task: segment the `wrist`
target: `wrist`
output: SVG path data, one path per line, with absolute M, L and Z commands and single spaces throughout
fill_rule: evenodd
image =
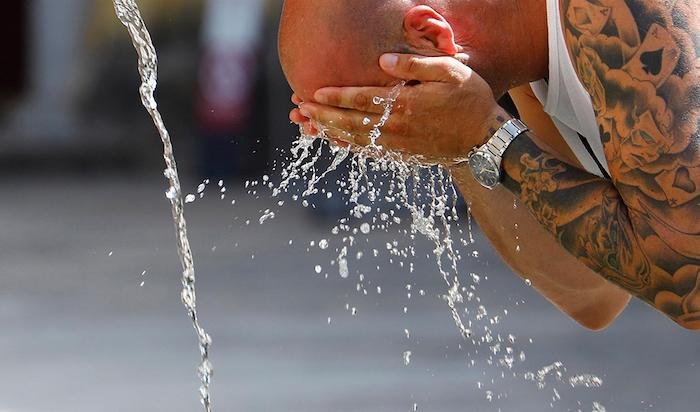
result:
M 496 105 L 494 109 L 491 111 L 490 115 L 486 117 L 485 121 L 481 129 L 482 131 L 482 136 L 477 145 L 472 149 L 480 147 L 487 143 L 504 124 L 514 118 L 508 112 L 499 105 Z
M 452 159 L 448 165 L 450 169 L 457 168 L 461 169 L 460 165 L 464 163 L 474 151 L 486 144 L 505 123 L 513 118 L 508 112 L 496 103 L 488 115 L 484 116 L 480 126 L 474 134 L 465 138 L 462 147 L 459 151 L 459 155 Z
M 501 183 L 504 175 L 502 165 L 504 155 L 509 146 L 520 136 L 528 130 L 527 126 L 519 120 L 512 118 L 499 126 L 486 143 L 481 146 L 476 148 L 464 159 L 458 161 L 455 165 L 467 165 L 475 179 L 480 184 L 486 188 L 493 189 Z M 499 121 L 502 119 L 501 115 L 497 115 L 495 119 Z

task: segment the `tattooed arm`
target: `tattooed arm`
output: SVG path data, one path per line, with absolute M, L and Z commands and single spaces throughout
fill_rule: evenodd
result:
M 700 22 L 689 1 L 662 2 L 657 0 L 563 0 L 562 15 L 568 47 L 579 77 L 591 96 L 613 181 L 601 179 L 559 160 L 538 146 L 530 136 L 520 136 L 505 153 L 506 187 L 525 203 L 542 226 L 555 235 L 561 245 L 594 271 L 660 310 L 684 327 L 700 330 L 700 138 L 698 131 L 700 108 L 700 62 L 697 58 Z
M 473 217 L 494 248 L 515 273 L 529 282 L 544 298 L 584 327 L 594 330 L 600 330 L 610 325 L 625 308 L 630 299 L 630 295 L 618 287 L 608 282 L 578 260 L 566 250 L 540 224 L 523 204 L 514 200 L 513 194 L 503 187 L 492 190 L 485 189 L 477 183 L 467 168 L 454 168 L 452 172 L 453 180 L 465 198 L 469 200 Z M 515 102 L 521 119 L 536 133 L 537 143 L 549 153 L 574 165 L 578 165 L 576 158 L 564 141 L 551 119 L 533 93 L 528 84 L 508 92 Z M 502 122 L 497 120 L 493 127 L 497 128 Z
M 529 208 L 540 228 L 548 230 L 565 250 L 597 274 L 652 305 L 687 328 L 700 329 L 700 139 L 698 132 L 700 105 L 700 65 L 699 54 L 700 26 L 692 0 L 560 0 L 567 44 L 580 80 L 591 96 L 612 180 L 601 179 L 569 164 L 528 135 L 520 137 L 506 151 L 503 163 L 507 175 L 501 192 L 511 191 Z M 488 126 L 498 127 L 503 123 L 494 118 L 500 113 L 489 85 L 470 68 L 451 58 L 393 55 L 381 67 L 390 77 L 419 82 L 404 90 L 396 103 L 391 117 L 383 128 L 381 144 L 388 149 L 417 154 L 430 161 L 460 158 L 490 135 Z M 350 132 L 349 143 L 366 143 L 367 123 L 363 119 L 377 114 L 371 98 L 383 94 L 376 88 L 329 88 L 315 93 L 316 103 L 304 103 L 299 117 Z M 504 197 L 485 198 L 483 217 L 503 201 Z M 512 234 L 496 225 L 493 230 L 502 237 Z M 555 281 L 560 274 L 541 272 Z M 562 298 L 560 308 L 568 303 Z

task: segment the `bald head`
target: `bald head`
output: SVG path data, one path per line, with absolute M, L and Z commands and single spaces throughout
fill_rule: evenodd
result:
M 327 86 L 387 85 L 395 81 L 383 73 L 378 66 L 378 59 L 384 52 L 411 52 L 404 40 L 402 24 L 404 14 L 413 4 L 413 0 L 285 0 L 279 35 L 279 53 L 284 72 L 295 93 L 305 100 L 310 100 L 315 90 Z
M 284 72 L 295 93 L 305 101 L 313 101 L 313 94 L 317 89 L 328 86 L 386 86 L 397 82 L 382 72 L 378 64 L 379 57 L 386 52 L 411 53 L 431 56 L 446 55 L 467 57 L 468 64 L 489 83 L 497 96 L 516 85 L 542 78 L 547 74 L 548 61 L 546 7 L 542 0 L 285 0 L 279 35 L 279 53 Z

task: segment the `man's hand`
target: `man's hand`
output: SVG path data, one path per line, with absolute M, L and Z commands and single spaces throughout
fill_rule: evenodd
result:
M 378 141 L 384 148 L 422 157 L 427 163 L 451 164 L 455 159 L 465 157 L 474 147 L 482 145 L 509 116 L 497 103 L 488 84 L 470 68 L 453 57 L 428 57 L 413 55 L 387 54 L 380 59 L 380 67 L 391 76 L 409 83 L 395 102 L 392 115 L 381 130 L 382 134 Z M 304 126 L 306 131 L 313 134 L 319 128 L 325 129 L 327 135 L 352 144 L 365 145 L 369 143 L 369 133 L 379 121 L 384 109 L 382 105 L 375 104 L 374 97 L 387 97 L 391 89 L 382 87 L 354 87 L 336 88 L 331 87 L 318 90 L 314 96 L 315 102 L 302 102 L 294 95 L 292 101 L 300 106 L 290 114 L 291 120 Z

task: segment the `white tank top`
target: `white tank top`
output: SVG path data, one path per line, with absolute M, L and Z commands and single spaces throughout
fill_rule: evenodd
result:
M 549 48 L 549 75 L 548 79 L 531 83 L 532 90 L 544 107 L 545 112 L 549 115 L 565 140 L 582 165 L 588 172 L 609 179 L 609 171 L 597 122 L 595 116 L 590 96 L 581 83 L 576 73 L 565 43 L 563 28 L 561 22 L 559 0 L 547 0 L 547 12 Z

